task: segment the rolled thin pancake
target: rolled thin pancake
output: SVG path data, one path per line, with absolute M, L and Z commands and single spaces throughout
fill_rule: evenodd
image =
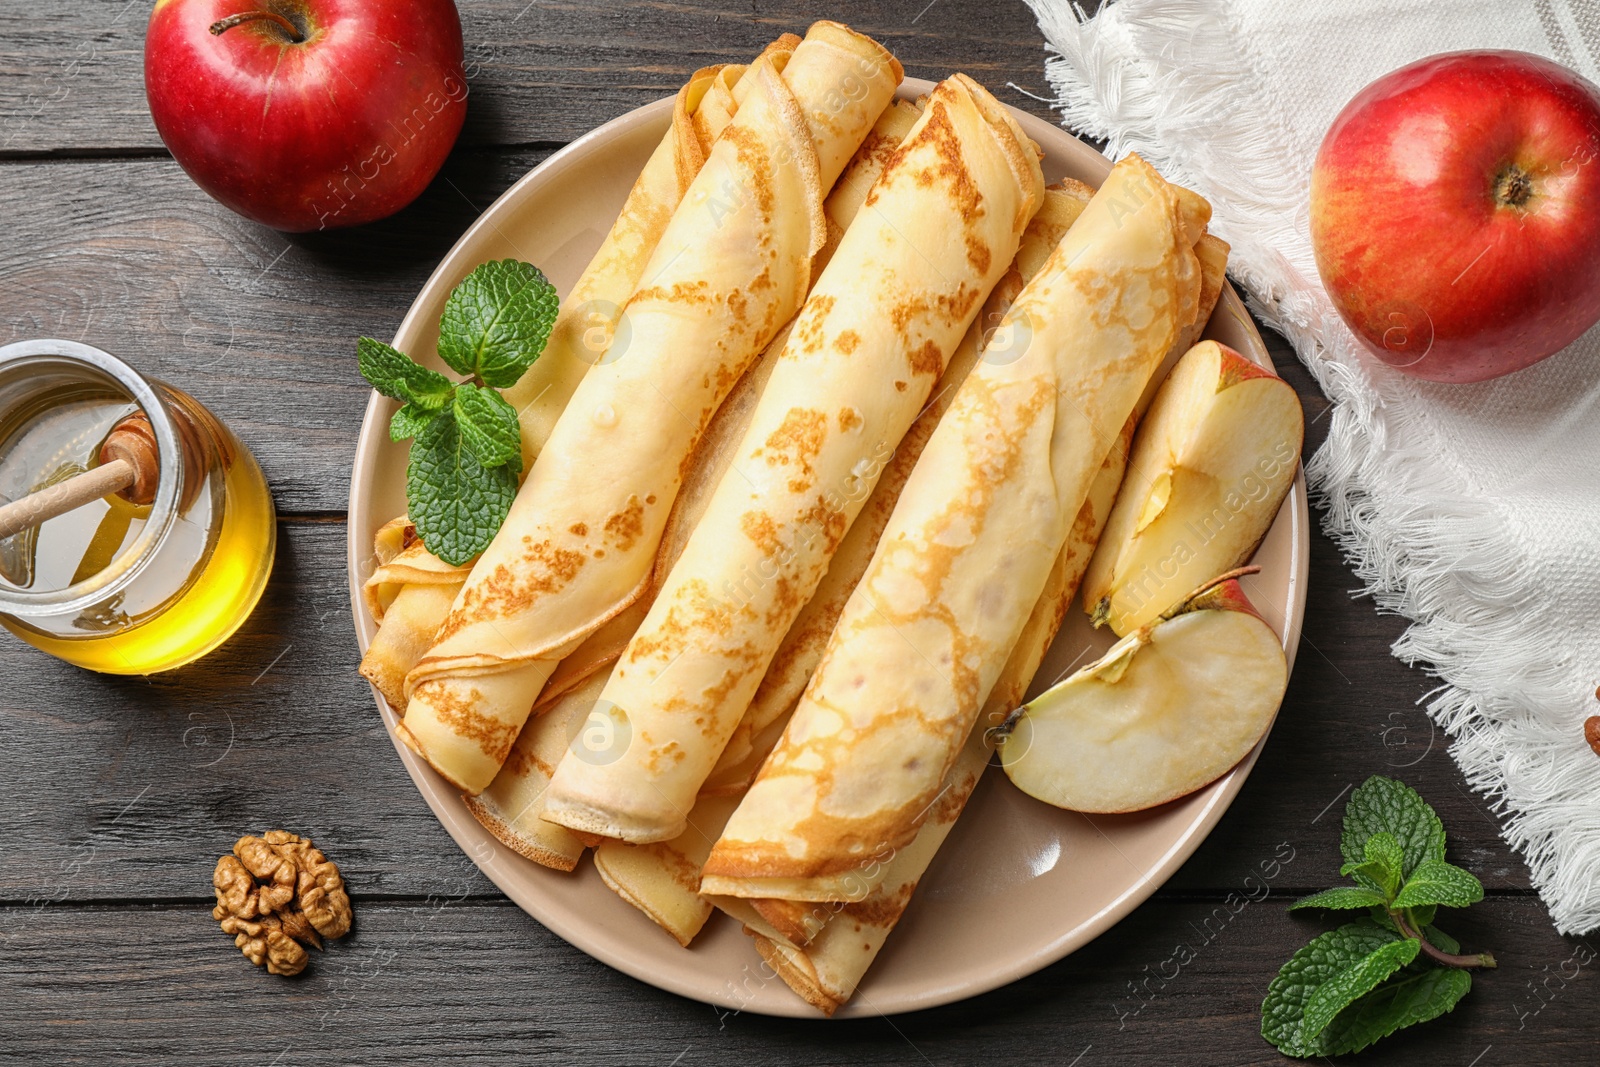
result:
M 786 33 L 773 42 L 753 64 L 712 66 L 696 71 L 677 94 L 668 131 L 649 158 L 606 237 L 563 302 L 542 354 L 520 380 L 502 395 L 519 412 L 524 470 L 529 469 L 585 373 L 607 352 L 615 326 L 667 224 L 718 137 L 736 114 L 739 100 L 750 90 L 756 65 L 764 59 L 781 68 L 801 39 Z
M 744 716 L 703 788 L 719 792 L 744 792 L 776 740 L 814 670 L 847 599 L 865 571 L 901 491 L 935 426 L 953 401 L 959 386 L 976 363 L 986 339 L 996 330 L 1025 281 L 1036 273 L 1093 195 L 1093 188 L 1070 179 L 1046 190 L 1041 206 L 1027 226 L 1011 268 L 992 290 L 977 320 L 970 326 L 916 421 L 902 438 L 873 491 L 830 562 L 828 571 L 785 635 Z
M 866 574 L 848 602 L 820 664 L 789 725 L 706 862 L 703 893 L 814 900 L 850 899 L 862 858 L 883 847 L 898 850 L 911 842 L 955 762 L 1056 560 L 1104 458 L 1162 358 L 1199 312 L 1200 268 L 1194 252 L 1210 210 L 1200 197 L 1170 185 L 1135 155 L 1118 164 L 1038 275 L 1024 288 L 1005 320 L 1028 338 L 993 360 L 981 358 L 932 436 L 903 493 Z
M 374 537 L 374 555 L 378 565 L 362 587 L 363 599 L 378 628 L 358 669 L 397 712 L 404 710 L 403 679 L 427 647 L 466 578 L 467 568 L 449 565 L 428 552 L 407 517 L 402 516 L 383 525 Z
M 606 357 L 584 375 L 493 541 L 479 559 L 432 645 L 407 678 L 407 711 L 397 733 L 446 779 L 473 794 L 491 782 L 556 663 L 645 591 L 664 522 L 699 433 L 729 389 L 799 306 L 810 285 L 811 259 L 823 244 L 822 198 L 887 104 L 900 77 L 899 64 L 875 42 L 835 23 L 814 24 L 779 75 L 768 58 L 755 64 L 752 86 L 677 207 L 622 314 Z
M 587 845 L 570 831 L 540 818 L 545 790 L 558 762 L 583 724 L 605 681 L 602 673 L 578 684 L 531 719 L 520 733 L 503 768 L 487 788 L 475 796 L 463 797 L 467 807 L 483 826 L 509 848 L 533 862 L 557 870 L 572 871 Z
M 687 828 L 671 840 L 636 846 L 604 839 L 595 850 L 595 864 L 606 884 L 687 946 L 711 914 L 711 904 L 698 893 L 699 869 L 738 798 L 725 789 L 716 795 L 702 795 L 689 813 Z M 693 468 L 686 477 L 665 528 L 655 566 L 655 585 L 664 581 L 703 515 L 713 493 L 734 462 L 793 322 L 780 334 L 724 401 L 697 445 Z M 865 196 L 920 115 L 918 108 L 897 100 L 889 104 L 824 203 L 830 238 L 818 260 L 825 263 L 865 201 Z M 594 635 L 599 636 L 624 617 L 620 616 Z M 509 771 L 509 764 L 496 779 L 495 787 Z M 553 675 L 547 691 L 558 683 Z M 567 669 L 571 656 L 556 673 Z
M 737 100 L 749 87 L 748 66 L 726 65 L 698 70 L 677 94 L 669 129 L 647 162 L 601 246 L 566 297 L 541 357 L 504 396 L 518 410 L 524 471 L 528 470 L 583 374 L 602 354 L 622 305 L 630 295 L 671 214 L 701 166 L 710 147 L 737 110 Z M 403 680 L 429 646 L 471 569 L 446 564 L 418 545 L 405 544 L 406 558 L 390 569 L 383 555 L 388 523 L 375 538 L 381 571 L 367 581 L 366 589 L 384 589 L 381 602 L 369 598 L 369 607 L 379 628 L 359 668 L 397 712 L 404 713 Z M 761 54 L 784 63 L 800 38 L 785 33 Z M 580 661 L 562 679 L 562 691 L 585 676 Z
M 785 647 L 764 680 L 751 710 L 763 716 L 751 726 L 761 731 L 756 760 L 745 760 L 743 774 L 753 776 L 784 725 L 815 667 L 846 601 L 867 567 L 901 491 L 923 448 L 983 351 L 1003 352 L 1019 338 L 999 334 L 1006 314 L 1024 286 L 1040 270 L 1093 195 L 1094 189 L 1069 179 L 1047 190 L 1043 205 L 1026 230 L 1011 269 L 992 293 L 952 359 L 938 392 L 905 440 L 833 563 L 823 584 L 785 639 Z M 743 923 L 761 930 L 770 923 L 770 934 L 803 945 L 832 911 L 811 903 L 759 897 L 744 901 L 723 897 L 716 901 Z M 1115 471 L 1103 468 L 1080 515 L 1092 511 L 1096 494 L 1114 496 L 1121 476 L 1121 456 Z M 736 778 L 739 769 L 723 769 L 723 781 Z M 798 628 L 809 619 L 809 632 Z M 749 782 L 734 785 L 740 792 Z
M 1128 420 L 1119 445 L 1110 449 L 1076 518 L 1069 535 L 957 761 L 946 776 L 931 809 L 909 845 L 873 860 L 884 867 L 883 878 L 855 902 L 784 902 L 778 911 L 739 910 L 761 902 L 722 898 L 717 901 L 737 917 L 742 916 L 761 956 L 797 994 L 828 1016 L 851 997 L 906 908 L 916 888 L 969 799 L 990 758 L 992 732 L 1023 699 L 1071 603 L 1115 499 L 1125 466 L 1133 422 Z
M 653 572 L 653 585 L 659 589 L 704 514 L 715 488 L 731 467 L 756 410 L 757 404 L 795 323 L 791 319 L 729 393 L 698 440 L 693 460 L 664 529 Z M 918 108 L 897 99 L 887 106 L 823 203 L 828 237 L 816 260 L 820 271 L 831 258 L 844 232 L 862 206 L 865 195 L 883 171 L 893 153 L 920 116 Z
M 577 830 L 639 843 L 678 837 L 702 785 L 739 721 L 788 627 L 815 589 L 836 549 L 990 290 L 1006 269 L 1044 192 L 1037 151 L 1005 109 L 977 84 L 959 73 L 941 84 L 869 193 L 801 312 L 761 394 L 733 468 L 724 475 L 638 632 L 614 669 L 597 711 L 612 718 L 625 744 L 601 758 L 575 748 L 556 769 L 543 817 Z
M 646 596 L 601 626 L 559 664 L 542 692 L 508 759 L 489 787 L 468 805 L 486 827 L 510 847 L 536 861 L 568 871 L 582 842 L 568 831 L 539 818 L 551 773 L 578 723 L 547 724 L 540 716 L 574 707 L 564 698 L 582 686 L 591 707 L 600 693 L 584 684 L 617 659 L 648 609 L 651 596 Z M 663 581 L 704 512 L 716 484 L 729 467 L 787 335 L 787 326 L 742 378 L 716 412 L 701 437 L 661 539 L 653 571 L 655 586 Z M 664 842 L 643 855 L 611 863 L 605 877 L 614 890 L 666 926 L 679 940 L 692 937 L 691 916 L 703 923 L 707 906 L 691 885 L 686 891 L 677 877 L 691 854 L 696 875 L 711 842 L 695 838 L 698 817 L 691 811 L 691 825 L 678 842 Z M 864 199 L 857 190 L 870 186 L 918 115 L 917 109 L 897 101 L 887 107 L 823 205 L 830 234 L 842 234 Z M 549 755 L 549 760 L 520 757 L 519 752 L 530 748 Z M 727 815 L 725 810 L 709 833 L 713 841 Z M 566 848 L 553 848 L 552 837 Z
M 491 833 L 525 857 L 560 870 L 571 870 L 585 844 L 583 836 L 542 818 L 546 792 L 557 765 L 598 700 L 610 671 L 648 610 L 651 598 L 643 598 L 604 624 L 557 666 L 514 745 L 512 754 L 483 793 L 465 798 L 471 811 Z M 706 809 L 721 811 L 712 829 L 707 817 L 691 812 L 690 824 L 677 841 L 659 843 L 643 856 L 616 859 L 600 873 L 609 886 L 686 944 L 703 924 L 709 908 L 690 887 L 688 900 L 679 876 L 692 856 L 696 873 L 711 843 L 698 844 L 703 831 L 715 838 L 732 807 L 730 803 Z M 677 497 L 654 565 L 658 582 L 672 566 L 707 503 L 716 480 L 706 477 L 707 468 L 722 469 L 727 465 L 717 443 L 740 438 L 777 352 L 770 348 L 746 374 L 717 412 L 702 438 L 693 467 Z M 524 748 L 540 752 L 541 759 L 518 758 Z M 564 713 L 560 722 L 546 722 L 547 716 Z M 508 809 L 517 812 L 514 820 L 503 816 Z M 565 847 L 552 849 L 552 840 Z

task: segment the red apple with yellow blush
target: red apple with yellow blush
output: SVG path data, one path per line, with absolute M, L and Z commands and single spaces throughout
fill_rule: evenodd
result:
M 1364 88 L 1338 115 L 1320 147 L 1311 181 L 1311 230 L 1320 277 L 1346 323 L 1378 358 L 1412 376 L 1442 382 L 1478 382 L 1528 366 L 1569 345 L 1600 318 L 1600 89 L 1560 64 L 1520 51 L 1473 51 L 1439 55 L 1400 69 Z
M 211 196 L 242 215 L 283 231 L 305 231 L 361 224 L 393 214 L 416 198 L 437 173 L 463 125 L 467 94 L 459 17 L 452 0 L 158 0 L 148 26 L 145 55 L 146 94 L 157 130 L 179 164 Z

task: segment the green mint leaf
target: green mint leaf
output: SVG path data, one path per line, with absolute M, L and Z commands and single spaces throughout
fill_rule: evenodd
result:
M 1384 872 L 1381 862 L 1362 862 L 1344 863 L 1340 869 L 1340 874 L 1352 877 L 1360 887 L 1379 893 L 1387 902 L 1388 894 L 1384 892 L 1382 886 Z
M 1391 900 L 1401 884 L 1401 867 L 1404 859 L 1399 845 L 1393 834 L 1381 832 L 1370 836 L 1365 847 L 1364 859 L 1360 862 L 1347 862 L 1341 868 L 1340 874 L 1352 876 L 1361 887 L 1381 893 L 1385 901 Z
M 1453 968 L 1431 967 L 1384 983 L 1340 1013 L 1320 1036 L 1324 1055 L 1338 1055 L 1357 1052 L 1401 1028 L 1430 1020 L 1451 1010 L 1472 986 L 1468 971 Z
M 1441 860 L 1427 860 L 1417 866 L 1395 898 L 1393 904 L 1396 908 L 1429 905 L 1441 905 L 1454 908 L 1464 907 L 1482 900 L 1484 893 L 1480 881 L 1468 871 Z
M 511 463 L 513 474 L 521 472 L 520 426 L 515 409 L 494 390 L 463 383 L 456 390 L 452 409 L 463 441 L 483 467 L 494 469 Z
M 1429 925 L 1423 928 L 1422 932 L 1430 944 L 1444 952 L 1451 954 L 1458 954 L 1461 949 L 1460 943 L 1454 938 L 1433 926 Z
M 1366 840 L 1373 834 L 1384 830 L 1393 834 L 1401 846 L 1404 858 L 1401 870 L 1402 876 L 1409 876 L 1418 865 L 1429 859 L 1443 860 L 1445 852 L 1445 831 L 1436 813 L 1413 789 L 1396 780 L 1374 775 L 1353 792 L 1345 810 L 1341 849 L 1345 862 L 1358 864 L 1364 861 Z
M 1360 909 L 1374 906 L 1383 907 L 1388 899 L 1380 893 L 1367 888 L 1337 887 L 1313 895 L 1291 904 L 1288 910 L 1317 907 L 1331 909 Z
M 461 566 L 487 547 L 505 519 L 517 490 L 517 474 L 509 464 L 485 469 L 463 441 L 452 412 L 444 412 L 424 427 L 412 443 L 407 473 L 408 516 L 429 551 L 449 564 Z
M 500 389 L 513 385 L 542 352 L 557 314 L 559 301 L 554 288 L 534 265 L 510 259 L 482 263 L 457 285 L 448 298 L 441 320 L 437 349 L 440 358 L 460 374 L 478 376 L 486 384 Z
M 1285 963 L 1270 984 L 1262 1008 L 1262 1037 L 1289 1056 L 1308 1057 L 1321 1054 L 1320 1042 L 1303 1032 L 1305 1007 L 1319 987 L 1385 945 L 1401 940 L 1400 935 L 1369 921 L 1356 921 L 1321 935 L 1299 950 Z
M 412 403 L 407 403 L 397 410 L 391 418 L 390 429 L 391 440 L 398 442 L 414 437 L 426 426 L 442 413 L 437 410 L 431 410 Z
M 1391 899 L 1401 885 L 1404 857 L 1400 843 L 1392 833 L 1380 832 L 1370 836 L 1365 847 L 1366 866 L 1376 865 L 1381 873 L 1378 879 L 1381 889 Z
M 449 403 L 454 384 L 443 375 L 418 365 L 409 357 L 388 345 L 367 336 L 358 339 L 358 360 L 360 372 L 379 394 L 437 412 Z
M 1430 925 L 1434 921 L 1436 906 L 1432 904 L 1407 908 L 1406 914 L 1411 929 L 1422 930 Z
M 1420 942 L 1407 939 L 1382 945 L 1364 958 L 1327 979 L 1309 997 L 1304 1008 L 1301 1035 L 1308 1042 L 1320 1035 L 1343 1010 L 1374 989 L 1393 973 L 1413 960 L 1420 950 Z

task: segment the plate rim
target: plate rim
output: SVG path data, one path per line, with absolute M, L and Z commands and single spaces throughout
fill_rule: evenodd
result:
M 1093 941 L 1133 911 L 1166 883 L 1209 835 L 1237 797 L 1272 733 L 1271 725 L 1249 754 L 1225 775 L 1204 788 L 1212 794 L 1158 861 L 1091 917 L 973 982 L 934 982 L 921 991 L 881 1005 L 857 996 L 835 1013 L 834 1019 L 889 1016 L 938 1007 L 987 993 L 1039 971 Z M 643 982 L 694 1001 L 765 1016 L 824 1019 L 798 996 L 775 1004 L 756 1004 L 731 994 L 731 983 L 708 990 L 655 972 L 587 937 L 583 926 L 548 916 L 539 902 L 503 876 L 492 859 L 498 844 L 473 818 L 458 794 L 402 743 L 395 732 L 396 717 L 379 692 L 368 683 L 389 738 L 411 780 L 444 830 L 482 873 L 521 910 L 554 935 L 603 964 Z M 461 264 L 484 231 L 496 228 L 496 218 L 531 185 L 544 183 L 579 165 L 611 140 L 670 113 L 676 96 L 669 95 L 623 113 L 567 144 L 513 183 L 467 227 L 418 291 L 396 331 L 397 338 L 415 329 L 425 294 L 467 273 Z M 347 578 L 358 647 L 364 657 L 375 629 L 362 597 L 363 570 L 373 557 L 367 530 L 372 520 L 364 487 L 375 475 L 378 436 L 386 437 L 388 399 L 372 391 L 365 409 L 352 467 L 347 515 Z M 1291 610 L 1286 614 L 1281 638 L 1292 674 L 1304 618 L 1309 564 L 1309 510 L 1303 461 L 1280 510 L 1290 512 L 1288 594 Z M 1065 129 L 1006 103 L 1005 107 L 1033 140 L 1079 160 L 1108 174 L 1112 161 Z M 1269 351 L 1236 291 L 1227 283 L 1212 318 L 1226 311 L 1240 322 L 1252 344 L 1247 356 L 1276 375 Z M 896 97 L 911 100 L 932 90 L 935 81 L 908 77 L 901 82 Z M 484 859 L 482 845 L 490 844 L 491 859 Z

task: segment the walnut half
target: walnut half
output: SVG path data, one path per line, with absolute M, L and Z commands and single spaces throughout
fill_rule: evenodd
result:
M 338 938 L 349 932 L 352 916 L 350 903 L 339 868 L 307 839 L 275 829 L 259 837 L 245 836 L 236 841 L 232 854 L 220 857 L 212 879 L 217 903 L 212 913 L 247 958 L 274 974 L 293 975 L 302 971 L 310 960 L 303 945 L 322 949 L 322 938 Z

